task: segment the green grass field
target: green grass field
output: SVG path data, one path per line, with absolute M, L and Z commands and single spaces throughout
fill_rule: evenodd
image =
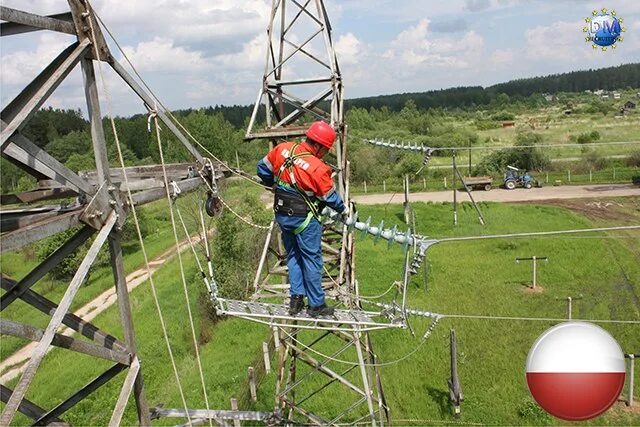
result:
M 615 319 L 640 320 L 640 233 L 619 233 L 442 244 L 431 248 L 428 259 L 428 286 L 424 287 L 422 271 L 411 282 L 408 303 L 412 307 L 448 314 L 565 318 L 565 304 L 555 298 L 584 295 L 575 305 L 574 317 L 589 319 Z M 552 322 L 455 319 L 443 319 L 424 345 L 405 362 L 380 369 L 393 420 L 430 420 L 437 425 L 453 421 L 446 383 L 449 373 L 448 338 L 451 327 L 458 333 L 461 383 L 465 396 L 460 423 L 539 425 L 559 424 L 539 410 L 530 398 L 524 380 L 524 360 L 533 341 Z M 457 228 L 451 227 L 451 206 L 446 204 L 414 204 L 418 233 L 439 237 L 578 228 L 635 223 L 640 219 L 640 198 L 619 199 L 607 212 L 588 211 L 589 218 L 559 207 L 527 204 L 505 205 L 490 203 L 480 204 L 489 225 L 480 227 L 470 205 L 463 203 Z M 221 320 L 212 328 L 203 328 L 203 314 L 197 298 L 201 285 L 192 256 L 186 262 L 193 312 L 198 314 L 197 327 L 211 408 L 229 408 L 229 398 L 245 396 L 247 368 L 260 360 L 262 343 L 270 336 L 266 327 L 236 319 Z M 148 399 L 151 406 L 182 407 L 148 282 L 132 292 L 131 301 Z M 154 276 L 179 373 L 189 408 L 204 408 L 177 262 L 171 261 Z M 27 397 L 43 407 L 51 407 L 108 368 L 110 364 L 55 348 L 46 358 Z M 362 295 L 374 295 L 385 291 L 393 281 L 401 279 L 402 250 L 366 240 L 357 243 L 356 264 Z M 64 419 L 76 425 L 104 425 L 109 419 L 123 374 L 71 410 Z M 411 352 L 420 342 L 406 331 L 372 332 L 372 341 L 381 363 L 391 362 Z M 352 394 L 334 384 L 307 407 L 321 414 L 338 413 Z M 540 266 L 539 281 L 545 292 L 528 293 L 525 285 L 530 279 L 530 265 L 515 264 L 515 256 L 549 256 L 549 263 Z M 640 325 L 605 325 L 627 352 L 639 351 Z M 374 222 L 384 219 L 387 226 L 401 225 L 402 207 L 369 206 L 361 208 L 361 217 L 373 216 Z M 618 407 L 589 424 L 638 425 L 640 416 Z M 274 373 L 266 376 L 258 391 L 258 404 L 244 406 L 249 409 L 273 410 Z M 117 308 L 113 307 L 96 318 L 96 324 L 119 336 Z M 425 332 L 425 321 L 411 320 L 418 336 Z M 130 405 L 124 423 L 135 424 L 135 416 Z M 15 424 L 26 424 L 28 419 L 18 415 Z M 158 424 L 175 424 L 175 420 L 161 420 Z M 640 371 L 636 369 L 636 384 L 640 384 Z M 256 239 L 262 240 L 264 235 L 256 233 Z M 330 352 L 331 345 L 319 349 Z

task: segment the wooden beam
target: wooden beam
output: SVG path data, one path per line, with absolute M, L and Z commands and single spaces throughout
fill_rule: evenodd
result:
M 104 347 L 82 341 L 60 334 L 55 333 L 51 345 L 66 349 L 126 365 L 130 364 L 131 357 L 129 353 L 108 349 Z M 26 339 L 32 341 L 40 341 L 44 335 L 45 331 L 35 327 L 5 319 L 0 319 L 0 334 L 5 335 L 12 336 Z
M 126 365 L 116 364 L 93 380 L 77 392 L 35 421 L 33 425 L 47 425 L 55 418 L 63 414 L 85 398 L 104 385 L 127 367 Z
M 117 426 L 121 425 L 122 417 L 135 383 L 139 375 L 140 367 L 139 359 L 135 358 L 130 366 L 122 388 L 110 420 L 108 426 Z M 147 407 L 147 419 L 149 416 L 149 412 Z
M 42 339 L 35 348 L 27 365 L 10 399 L 0 417 L 0 425 L 9 425 L 13 419 L 20 403 L 24 397 L 53 339 L 55 332 L 62 322 L 63 318 L 68 311 L 76 294 L 87 275 L 100 250 L 107 239 L 116 221 L 116 214 L 112 213 L 102 229 L 98 234 L 78 269 L 46 329 Z
M 10 103 L 3 109 L 0 118 L 9 124 L 3 127 L 0 137 L 0 147 L 4 147 L 9 138 L 22 128 L 28 120 L 42 105 L 50 95 L 68 75 L 78 62 L 86 53 L 90 44 L 89 39 L 82 42 L 78 42 L 74 43 L 68 47 Z
M 0 36 L 6 36 L 20 34 L 34 31 L 47 30 L 55 31 L 72 35 L 76 35 L 75 27 L 72 22 L 72 17 L 70 12 L 45 16 L 38 15 L 18 10 L 3 6 L 0 6 L 0 19 L 7 21 L 7 22 L 0 24 Z
M 94 231 L 91 227 L 85 226 L 51 254 L 20 281 L 8 289 L 0 298 L 0 311 L 2 311 L 14 301 L 21 296 L 36 283 L 56 266 L 66 257 L 77 249 L 93 235 Z
M 115 337 L 105 333 L 94 325 L 84 320 L 72 313 L 67 313 L 64 317 L 62 323 L 68 327 L 88 338 L 103 347 L 125 352 L 128 351 L 126 346 Z M 24 301 L 45 314 L 50 315 L 54 314 L 58 306 L 53 302 L 31 290 L 27 290 L 19 297 Z M 0 275 L 0 284 L 3 290 L 7 290 L 15 286 L 16 282 L 6 276 Z
M 80 224 L 80 216 L 83 210 L 79 209 L 58 216 L 54 218 L 45 219 L 45 220 L 31 225 L 2 235 L 2 239 L 0 243 L 0 253 L 2 253 L 18 249 L 26 245 L 69 229 Z
M 149 203 L 166 197 L 166 190 L 163 188 L 149 190 L 133 194 L 132 196 L 133 202 L 136 206 Z M 182 194 L 183 193 L 192 192 L 204 184 L 201 178 L 198 177 L 177 182 Z
M 18 409 L 19 412 L 32 419 L 32 420 L 36 420 L 46 413 L 46 411 L 27 399 L 23 399 Z M 13 392 L 12 390 L 0 384 L 0 399 L 6 403 L 9 399 Z M 58 418 L 52 418 L 50 422 L 54 422 L 60 425 L 69 425 L 65 423 L 65 422 Z
M 118 232 L 112 232 L 109 241 L 109 246 L 113 276 L 114 276 L 118 303 L 121 321 L 125 337 L 125 342 L 130 353 L 135 357 L 134 361 L 139 363 L 137 356 L 137 348 L 132 316 L 123 261 L 123 254 L 120 240 L 120 236 Z M 144 391 L 143 376 L 137 374 L 133 377 L 134 395 L 138 412 L 138 424 L 142 426 L 148 426 L 151 424 L 149 408 Z M 120 398 L 112 416 L 112 421 L 122 417 L 122 413 L 118 413 L 121 409 Z M 132 390 L 125 391 L 129 386 L 126 380 L 120 396 L 123 399 L 123 393 L 127 393 L 127 398 L 130 394 Z M 110 423 L 110 425 L 119 425 L 119 423 Z M 121 410 L 126 406 L 126 399 Z
M 27 172 L 30 172 L 29 169 L 36 171 L 47 178 L 58 182 L 61 186 L 68 187 L 79 194 L 84 193 L 91 195 L 95 193 L 93 186 L 84 179 L 50 155 L 44 150 L 18 132 L 11 137 L 6 145 L 2 150 L 2 154 L 6 157 L 10 158 L 28 167 Z M 3 118 L 2 125 L 7 125 Z

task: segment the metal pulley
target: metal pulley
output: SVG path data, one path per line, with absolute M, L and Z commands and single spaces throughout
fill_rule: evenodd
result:
M 221 213 L 223 206 L 221 199 L 213 194 L 214 193 L 209 193 L 207 199 L 205 203 L 205 210 L 207 214 L 211 217 L 215 217 L 217 215 Z

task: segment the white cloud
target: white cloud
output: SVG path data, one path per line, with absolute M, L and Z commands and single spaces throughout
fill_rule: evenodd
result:
M 38 39 L 38 41 L 33 50 L 20 50 L 10 53 L 2 55 L 2 85 L 25 85 L 38 75 L 46 66 L 68 46 L 73 43 L 73 39 L 65 35 L 54 33 L 40 33 Z
M 436 38 L 429 32 L 429 19 L 422 19 L 418 24 L 403 31 L 391 42 L 391 48 L 385 52 L 384 57 L 390 61 L 400 61 L 403 65 L 413 68 L 421 66 L 437 67 L 444 66 L 451 68 L 466 68 L 470 66 L 471 61 L 481 55 L 484 45 L 483 37 L 473 31 L 469 31 L 461 38 L 446 37 Z
M 590 44 L 586 43 L 583 34 L 579 31 L 584 25 L 583 21 L 559 21 L 551 23 L 547 26 L 538 26 L 525 31 L 526 49 L 528 57 L 540 60 L 550 60 L 564 62 L 576 62 L 588 57 L 589 49 Z M 569 34 L 576 35 L 572 37 L 567 36 Z
M 138 43 L 136 47 L 125 46 L 123 49 L 125 53 L 132 61 L 138 70 L 142 72 L 151 72 L 161 70 L 164 72 L 177 72 L 182 71 L 187 73 L 191 73 L 209 68 L 210 65 L 200 52 L 187 50 L 186 48 L 180 46 L 176 46 L 172 40 L 164 38 L 157 37 L 152 40 Z
M 249 41 L 243 44 L 241 51 L 226 54 L 222 54 L 215 57 L 214 61 L 229 68 L 248 69 L 254 69 L 258 67 L 263 67 L 266 59 L 267 39 L 266 35 L 262 33 L 256 36 Z
M 334 47 L 340 64 L 349 65 L 359 63 L 359 59 L 364 52 L 364 44 L 352 33 L 348 33 L 341 36 L 335 44 Z
M 178 41 L 206 41 L 215 39 L 254 34 L 259 31 L 263 31 L 269 18 L 271 3 L 264 0 L 244 0 L 240 2 L 233 0 L 198 0 L 182 1 L 162 0 L 158 1 L 146 0 L 95 0 L 93 5 L 107 24 L 126 34 L 133 33 L 143 36 L 147 34 L 159 34 Z

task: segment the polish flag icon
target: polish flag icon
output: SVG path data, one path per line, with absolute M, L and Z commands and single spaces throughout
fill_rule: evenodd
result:
M 536 341 L 529 352 L 526 364 L 526 378 L 530 392 L 539 405 L 552 415 L 563 420 L 580 421 L 594 418 L 608 410 L 617 401 L 625 381 L 625 362 L 624 355 L 619 345 L 610 334 L 598 326 L 585 322 L 567 322 L 555 326 L 544 332 Z

